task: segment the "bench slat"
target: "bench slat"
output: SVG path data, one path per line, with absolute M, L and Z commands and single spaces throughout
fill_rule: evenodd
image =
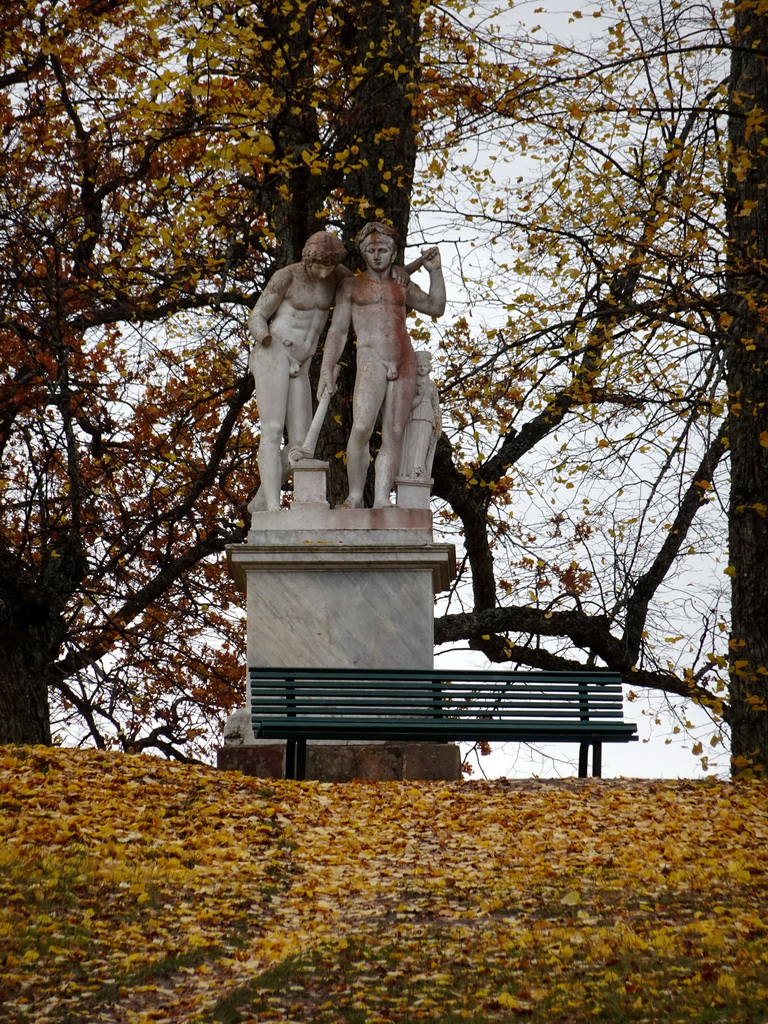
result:
M 351 737 L 368 739 L 410 736 L 451 739 L 483 739 L 570 740 L 582 742 L 589 740 L 629 740 L 634 736 L 635 726 L 625 723 L 592 723 L 562 722 L 540 723 L 523 721 L 518 723 L 466 719 L 453 722 L 428 721 L 421 722 L 379 718 L 340 720 L 327 720 L 325 724 L 316 719 L 288 718 L 271 722 L 265 719 L 260 723 L 259 736 L 264 737 L 346 738 Z
M 377 687 L 386 686 L 394 690 L 410 689 L 424 691 L 434 688 L 450 687 L 469 692 L 477 690 L 539 689 L 547 692 L 561 690 L 569 692 L 583 688 L 613 692 L 621 689 L 621 682 L 615 679 L 607 680 L 584 679 L 576 681 L 560 680 L 522 681 L 504 680 L 473 680 L 453 679 L 449 675 L 427 680 L 417 680 L 367 677 L 362 675 L 346 678 L 320 678 L 264 676 L 251 676 L 251 685 L 258 688 L 265 688 L 274 683 L 281 685 L 287 682 L 300 686 L 311 686 L 333 688 L 350 687 L 356 685 L 361 687 L 373 685 Z
M 549 681 L 582 681 L 599 682 L 604 679 L 615 683 L 619 678 L 617 674 L 603 669 L 593 669 L 558 671 L 522 670 L 518 671 L 488 670 L 459 670 L 449 669 L 433 670 L 355 669 L 262 668 L 249 667 L 249 675 L 255 679 L 259 678 L 283 680 L 294 678 L 298 679 L 333 680 L 365 679 L 372 680 L 388 679 L 421 681 L 430 680 L 444 681 L 451 680 L 477 681 L 481 683 L 497 680 L 516 682 L 530 681 L 542 683 Z
M 252 688 L 252 697 L 260 699 L 268 699 L 276 695 L 294 697 L 298 699 L 321 699 L 340 701 L 351 699 L 365 700 L 374 696 L 396 702 L 404 701 L 419 702 L 449 701 L 454 703 L 469 702 L 525 703 L 529 701 L 578 703 L 591 702 L 613 706 L 623 705 L 622 693 L 555 692 L 551 694 L 541 690 L 521 691 L 456 691 L 450 685 L 443 688 L 424 691 L 403 690 L 397 691 L 369 686 L 364 688 L 342 687 L 337 690 L 319 689 L 292 684 L 281 686 L 276 683 L 265 689 Z
M 585 699 L 618 703 L 623 699 L 621 688 L 593 690 L 576 688 L 570 689 L 559 688 L 548 690 L 544 688 L 496 688 L 492 689 L 466 688 L 449 683 L 442 686 L 419 689 L 411 687 L 395 688 L 388 686 L 373 686 L 362 683 L 358 686 L 346 685 L 335 687 L 310 685 L 302 682 L 284 684 L 276 681 L 267 685 L 251 686 L 251 692 L 268 695 L 275 692 L 283 692 L 287 684 L 289 692 L 334 698 L 344 697 L 350 694 L 361 694 L 372 692 L 398 700 L 410 697 L 416 699 L 430 699 L 443 694 L 454 699 L 465 697 L 473 700 L 498 698 L 504 700 L 516 699 L 524 700 L 540 696 L 547 700 L 560 698 L 572 700 Z
M 302 717 L 316 717 L 322 719 L 334 717 L 357 717 L 380 716 L 398 718 L 422 717 L 426 719 L 441 718 L 468 721 L 476 719 L 485 720 L 511 720 L 531 718 L 544 721 L 560 719 L 574 721 L 587 720 L 568 710 L 535 709 L 531 712 L 519 709 L 478 708 L 474 706 L 470 709 L 442 708 L 438 710 L 418 706 L 394 709 L 389 705 L 368 704 L 344 707 L 321 707 L 302 702 L 299 708 Z M 253 704 L 253 714 L 262 717 L 292 717 L 292 710 L 283 703 L 273 705 Z M 592 711 L 588 720 L 608 721 L 621 719 L 621 715 L 613 712 Z

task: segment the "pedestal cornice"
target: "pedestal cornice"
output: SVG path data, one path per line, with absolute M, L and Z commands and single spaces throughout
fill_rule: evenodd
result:
M 358 543 L 335 541 L 322 538 L 299 539 L 294 543 L 274 543 L 233 545 L 227 548 L 227 557 L 230 570 L 240 589 L 245 593 L 247 572 L 332 572 L 347 573 L 372 572 L 416 572 L 430 570 L 435 594 L 448 589 L 456 571 L 454 546 L 449 544 L 411 544 L 379 542 L 374 544 L 364 535 L 356 534 L 364 542 Z

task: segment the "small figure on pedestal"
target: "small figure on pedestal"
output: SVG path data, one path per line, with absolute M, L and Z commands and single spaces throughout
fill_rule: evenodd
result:
M 357 370 L 353 399 L 353 424 L 347 449 L 348 496 L 342 507 L 361 508 L 369 461 L 369 444 L 378 414 L 382 411 L 382 443 L 375 462 L 374 508 L 388 507 L 399 464 L 404 433 L 417 389 L 416 357 L 406 326 L 406 310 L 413 309 L 434 317 L 442 316 L 446 301 L 439 251 L 435 248 L 425 251 L 419 261 L 430 273 L 430 287 L 428 295 L 411 282 L 405 287 L 392 278 L 391 268 L 399 245 L 396 231 L 388 225 L 373 222 L 366 225 L 357 236 L 358 247 L 367 265 L 366 271 L 341 283 L 331 324 L 325 345 L 318 395 L 319 401 L 329 389 L 333 393 L 338 372 L 337 364 L 346 344 L 350 327 L 354 329 L 357 340 Z
M 405 428 L 398 477 L 428 479 L 431 475 L 436 446 L 442 430 L 441 411 L 437 388 L 430 376 L 432 357 L 428 351 L 420 350 L 415 353 L 417 372 L 417 388 L 410 415 Z

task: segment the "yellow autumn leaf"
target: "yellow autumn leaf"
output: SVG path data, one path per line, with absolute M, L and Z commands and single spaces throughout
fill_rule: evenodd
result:
M 502 1006 L 514 1010 L 528 1010 L 531 1004 L 523 1001 L 512 995 L 511 993 L 504 991 L 499 994 L 497 998 L 498 1003 Z

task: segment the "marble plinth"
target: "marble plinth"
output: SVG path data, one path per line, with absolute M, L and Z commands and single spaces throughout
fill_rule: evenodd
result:
M 293 474 L 294 480 L 294 502 L 296 506 L 307 505 L 328 509 L 330 506 L 326 499 L 326 482 L 329 463 L 314 459 L 301 461 L 294 468 Z
M 430 669 L 433 665 L 435 593 L 448 588 L 456 569 L 453 545 L 433 544 L 429 510 L 398 509 L 324 510 L 303 508 L 299 511 L 257 513 L 246 544 L 228 548 L 229 568 L 247 597 L 247 664 L 258 667 L 268 667 Z
M 433 482 L 433 478 L 405 478 L 397 477 L 395 481 L 398 507 L 404 507 L 418 509 L 430 509 L 430 493 Z

